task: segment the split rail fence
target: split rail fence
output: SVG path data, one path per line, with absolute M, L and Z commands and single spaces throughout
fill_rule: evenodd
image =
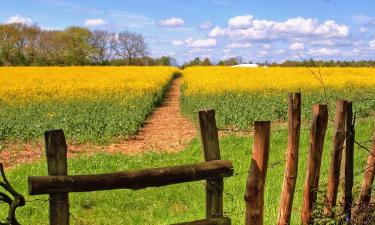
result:
M 46 132 L 45 137 L 48 171 L 48 176 L 33 176 L 28 178 L 29 194 L 34 195 L 49 194 L 49 213 L 50 225 L 67 225 L 70 223 L 69 204 L 69 193 L 76 192 L 84 192 L 119 189 L 128 189 L 137 190 L 150 187 L 159 187 L 173 184 L 196 181 L 206 180 L 206 219 L 190 222 L 180 223 L 177 225 L 185 225 L 196 224 L 207 225 L 214 224 L 227 225 L 231 224 L 230 218 L 223 216 L 223 191 L 224 185 L 223 178 L 228 177 L 233 175 L 233 166 L 231 161 L 225 160 L 221 160 L 220 153 L 218 135 L 215 118 L 215 112 L 212 110 L 199 111 L 199 119 L 205 162 L 193 164 L 168 167 L 120 172 L 103 174 L 83 175 L 68 175 L 67 156 L 67 147 L 64 134 L 62 130 L 55 130 Z

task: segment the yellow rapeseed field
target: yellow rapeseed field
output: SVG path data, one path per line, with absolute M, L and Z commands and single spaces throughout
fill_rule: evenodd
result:
M 185 94 L 200 93 L 219 93 L 231 91 L 244 91 L 248 92 L 269 90 L 288 91 L 296 91 L 322 88 L 322 84 L 319 80 L 321 76 L 323 82 L 327 87 L 337 89 L 346 87 L 367 88 L 375 87 L 375 68 L 298 68 L 294 67 L 288 68 L 241 68 L 219 67 L 190 67 L 184 71 L 185 79 L 187 86 Z
M 78 142 L 108 142 L 115 137 L 126 137 L 135 133 L 143 123 L 145 119 L 162 99 L 163 93 L 177 68 L 167 67 L 11 67 L 0 67 L 0 140 L 27 140 L 39 138 L 45 130 L 60 128 L 68 135 L 69 139 Z
M 125 98 L 132 98 L 143 94 L 146 92 L 153 92 L 158 90 L 170 80 L 171 76 L 178 69 L 169 67 L 0 67 L 0 100 L 8 104 L 15 104 L 56 100 L 68 101 L 72 99 L 77 99 L 88 98 L 92 99 L 104 97 L 108 95 L 116 95 Z

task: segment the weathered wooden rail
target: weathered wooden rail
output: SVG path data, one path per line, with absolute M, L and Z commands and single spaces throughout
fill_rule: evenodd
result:
M 223 216 L 223 191 L 224 185 L 223 178 L 228 177 L 233 175 L 233 166 L 230 160 L 221 160 L 215 116 L 214 110 L 205 110 L 199 112 L 200 129 L 204 154 L 206 162 L 192 164 L 158 168 L 136 170 L 102 174 L 84 175 L 68 175 L 67 158 L 67 147 L 65 137 L 62 130 L 55 130 L 46 132 L 45 136 L 48 171 L 48 176 L 33 176 L 28 178 L 29 190 L 29 195 L 49 194 L 50 225 L 67 225 L 70 223 L 69 204 L 69 198 L 68 194 L 74 192 L 84 192 L 119 189 L 131 189 L 136 190 L 151 187 L 159 187 L 173 184 L 196 181 L 206 180 L 206 219 L 179 224 L 196 224 L 207 225 L 212 224 L 227 225 L 231 224 L 231 219 Z

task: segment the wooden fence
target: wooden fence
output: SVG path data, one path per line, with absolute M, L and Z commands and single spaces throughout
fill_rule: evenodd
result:
M 373 136 L 372 148 L 369 152 L 366 168 L 364 170 L 364 178 L 359 199 L 354 208 L 354 203 L 352 195 L 353 179 L 353 163 L 355 136 L 354 122 L 352 107 L 352 103 L 345 100 L 337 100 L 336 105 L 336 113 L 334 122 L 333 139 L 330 163 L 323 212 L 325 216 L 334 217 L 334 208 L 343 206 L 341 212 L 346 221 L 350 221 L 351 213 L 358 213 L 370 203 L 372 186 L 374 180 L 375 168 L 375 130 Z M 245 225 L 262 225 L 263 221 L 264 191 L 268 162 L 270 135 L 270 121 L 254 122 L 254 144 L 251 163 L 246 186 L 245 197 L 246 206 L 245 217 Z M 303 200 L 301 210 L 301 224 L 306 225 L 311 224 L 313 219 L 313 213 L 316 208 L 319 184 L 321 160 L 328 120 L 328 112 L 327 105 L 313 105 L 313 116 L 311 124 L 307 168 L 303 192 Z M 288 145 L 286 153 L 284 179 L 283 183 L 277 224 L 280 225 L 290 224 L 291 215 L 298 169 L 298 155 L 301 121 L 301 96 L 299 93 L 289 94 L 288 115 Z M 337 205 L 337 199 L 338 189 L 340 182 L 344 191 L 340 206 Z M 340 179 L 340 174 L 343 175 Z
M 199 121 L 202 144 L 204 152 L 205 162 L 194 164 L 102 174 L 69 176 L 67 172 L 67 148 L 63 130 L 49 131 L 45 133 L 46 150 L 48 169 L 48 176 L 38 177 L 29 177 L 29 191 L 30 195 L 49 194 L 50 225 L 69 225 L 69 193 L 119 189 L 131 189 L 136 190 L 149 187 L 157 187 L 185 182 L 206 180 L 206 219 L 179 224 L 226 225 L 231 223 L 231 219 L 223 214 L 223 193 L 224 185 L 223 178 L 233 176 L 233 167 L 231 161 L 221 160 L 217 130 L 214 110 L 204 110 L 199 112 Z M 335 216 L 335 208 L 342 208 L 341 212 L 349 221 L 352 213 L 358 213 L 370 203 L 375 171 L 375 130 L 373 136 L 373 142 L 364 171 L 364 178 L 358 201 L 353 200 L 352 192 L 353 182 L 353 162 L 355 138 L 354 120 L 351 102 L 344 100 L 337 100 L 331 154 L 323 212 L 326 216 L 331 217 Z M 263 225 L 264 213 L 264 193 L 270 147 L 271 125 L 270 121 L 257 121 L 254 125 L 254 143 L 250 167 L 248 174 L 244 198 L 246 206 L 245 215 L 245 225 Z M 305 225 L 312 223 L 314 210 L 316 209 L 320 175 L 321 160 L 328 120 L 328 112 L 327 105 L 315 105 L 312 109 L 312 116 L 307 167 L 303 192 L 303 202 L 301 208 L 301 223 Z M 292 208 L 298 170 L 298 155 L 301 124 L 301 93 L 289 94 L 288 107 L 288 146 L 286 152 L 286 163 L 277 224 L 281 225 L 290 224 Z M 343 195 L 339 200 L 340 207 L 337 199 L 339 185 L 342 185 Z
M 46 132 L 45 137 L 48 171 L 48 176 L 30 177 L 28 181 L 30 195 L 49 194 L 49 216 L 51 225 L 68 225 L 70 217 L 69 210 L 69 199 L 68 194 L 72 192 L 83 192 L 104 190 L 125 189 L 130 189 L 137 190 L 149 187 L 159 187 L 174 184 L 193 181 L 206 180 L 206 219 L 191 222 L 179 223 L 179 225 L 199 224 L 204 225 L 214 224 L 227 225 L 231 224 L 231 219 L 223 216 L 223 191 L 224 185 L 223 178 L 232 176 L 233 172 L 233 167 L 231 161 L 225 160 L 221 160 L 214 110 L 205 110 L 199 112 L 199 116 L 200 128 L 205 159 L 205 162 L 187 165 L 148 169 L 103 174 L 83 175 L 68 175 L 67 160 L 67 147 L 64 134 L 62 130 L 55 130 Z

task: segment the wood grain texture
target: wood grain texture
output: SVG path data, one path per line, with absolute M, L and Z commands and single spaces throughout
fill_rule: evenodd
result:
M 303 196 L 302 210 L 301 217 L 301 223 L 304 225 L 310 224 L 311 220 L 311 215 L 315 205 L 316 201 L 319 182 L 320 170 L 322 153 L 323 149 L 324 141 L 328 120 L 328 110 L 326 105 L 314 105 L 313 108 L 313 117 L 311 126 L 308 158 L 307 173 L 305 180 Z

